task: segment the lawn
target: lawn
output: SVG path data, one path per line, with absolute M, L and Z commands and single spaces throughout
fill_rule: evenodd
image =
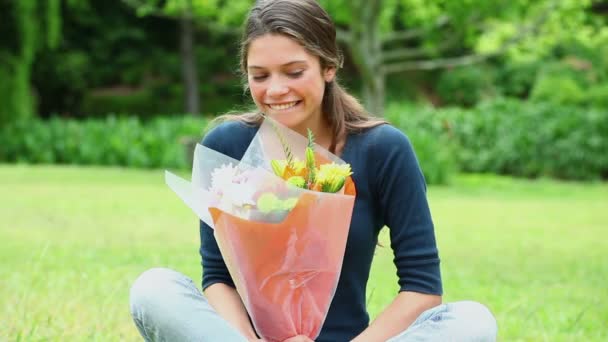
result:
M 200 283 L 197 219 L 164 184 L 162 171 L 139 171 L 123 169 L 5 166 L 0 167 L 0 341 L 122 341 L 139 340 L 128 311 L 128 294 L 130 283 L 144 270 L 158 265 L 181 271 Z M 429 187 L 429 194 L 441 257 L 446 301 L 472 299 L 485 303 L 497 316 L 500 341 L 606 341 L 608 337 L 608 238 L 608 184 L 561 183 L 547 180 L 529 181 L 489 176 L 469 176 L 459 176 L 450 187 Z M 385 247 L 378 248 L 368 289 L 369 307 L 372 316 L 391 300 L 397 289 L 387 234 L 382 232 Z

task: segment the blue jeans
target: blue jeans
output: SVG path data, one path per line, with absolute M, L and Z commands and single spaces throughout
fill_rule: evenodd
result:
M 170 269 L 155 268 L 147 271 L 138 277 L 131 289 L 130 296 L 131 314 L 139 331 L 146 341 L 202 341 L 247 342 L 246 338 L 243 336 L 226 321 L 217 314 L 191 279 Z M 426 341 L 496 341 L 497 324 L 490 311 L 481 304 L 469 301 L 444 304 L 430 309 L 422 313 L 413 324 L 398 335 L 387 341 L 393 342 Z

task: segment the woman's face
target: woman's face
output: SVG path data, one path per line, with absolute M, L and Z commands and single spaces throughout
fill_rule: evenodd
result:
M 259 110 L 281 123 L 303 134 L 305 133 L 307 128 L 318 129 L 322 123 L 321 105 L 325 89 L 325 83 L 332 80 L 335 73 L 334 69 L 321 70 L 319 58 L 311 54 L 299 44 L 286 36 L 274 34 L 268 34 L 251 41 L 247 56 L 247 65 L 248 83 L 253 99 Z

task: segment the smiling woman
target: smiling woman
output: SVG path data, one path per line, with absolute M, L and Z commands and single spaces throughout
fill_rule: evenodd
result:
M 250 90 L 253 100 L 257 107 L 257 112 L 238 115 L 225 115 L 218 118 L 213 124 L 225 121 L 237 121 L 258 127 L 263 118 L 261 114 L 266 114 L 305 136 L 307 127 L 311 129 L 316 138 L 316 142 L 333 153 L 340 155 L 349 133 L 356 133 L 386 123 L 385 121 L 374 117 L 367 113 L 356 98 L 343 90 L 336 77 L 337 71 L 343 66 L 343 58 L 336 40 L 336 29 L 329 15 L 314 1 L 281 0 L 283 1 L 260 1 L 250 10 L 241 44 L 240 60 L 241 72 L 247 81 L 245 87 Z
M 303 47 L 292 39 L 280 34 L 268 34 L 254 40 L 249 47 L 247 57 L 248 82 L 252 97 L 258 108 L 281 123 L 305 136 L 307 127 L 316 132 L 317 142 L 323 145 L 329 146 L 331 142 L 331 130 L 321 112 L 321 106 L 325 90 L 325 84 L 334 80 L 336 68 L 326 68 L 322 70 L 318 57 L 311 54 Z
M 418 340 L 493 341 L 496 337 L 496 321 L 486 306 L 472 301 L 442 304 L 442 284 L 434 228 L 426 195 L 426 184 L 410 142 L 403 133 L 368 114 L 354 97 L 343 90 L 335 77 L 343 61 L 336 42 L 336 29 L 331 19 L 315 0 L 259 0 L 252 8 L 247 19 L 241 49 L 241 68 L 257 108 L 257 112 L 221 117 L 219 121 L 224 121 L 206 135 L 202 145 L 240 161 L 266 115 L 303 135 L 311 129 L 318 144 L 339 156 L 352 167 L 352 175 L 357 191 L 338 284 L 331 305 L 316 341 L 399 341 Z M 155 269 L 142 273 L 131 289 L 131 309 L 135 323 L 146 340 L 249 341 L 259 340 L 218 247 L 212 228 L 202 222 L 200 226 L 201 246 L 200 251 L 203 267 L 202 294 L 190 279 L 173 270 Z M 384 226 L 388 226 L 398 278 L 399 294 L 370 325 L 365 293 L 379 233 Z M 284 341 L 310 341 L 310 337 L 298 335 Z

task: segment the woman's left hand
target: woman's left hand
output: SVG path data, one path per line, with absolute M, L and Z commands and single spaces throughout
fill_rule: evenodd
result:
M 293 337 L 292 337 L 285 340 L 282 342 L 315 342 L 312 340 L 308 337 L 304 335 L 298 335 Z

